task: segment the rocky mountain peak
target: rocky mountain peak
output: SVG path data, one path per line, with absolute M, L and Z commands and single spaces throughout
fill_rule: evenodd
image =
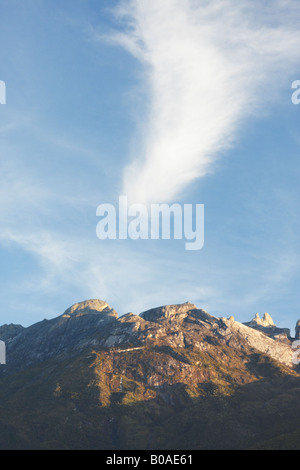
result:
M 103 314 L 111 317 L 118 318 L 117 312 L 110 307 L 106 302 L 98 299 L 92 299 L 75 304 L 65 311 L 62 317 L 65 318 L 73 318 L 80 317 L 86 315 L 94 315 Z
M 271 316 L 267 313 L 264 314 L 263 318 L 260 318 L 258 312 L 253 319 L 249 322 L 243 324 L 255 330 L 257 330 L 276 341 L 290 345 L 292 340 L 291 333 L 289 328 L 281 328 L 276 326 Z
M 167 320 L 172 320 L 186 317 L 191 310 L 197 310 L 197 307 L 193 304 L 189 302 L 185 302 L 187 303 L 181 304 L 169 305 L 156 308 L 147 311 L 140 314 L 140 317 L 147 321 L 156 323 Z
M 0 327 L 0 339 L 3 341 L 8 341 L 14 338 L 15 337 L 24 330 L 24 327 L 20 325 L 11 324 L 7 325 L 7 324 Z
M 272 317 L 267 313 L 265 313 L 262 319 L 260 317 L 258 313 L 256 313 L 255 317 L 251 320 L 250 325 L 251 326 L 261 326 L 265 328 L 269 328 L 272 327 L 276 328 L 276 326 L 273 321 Z

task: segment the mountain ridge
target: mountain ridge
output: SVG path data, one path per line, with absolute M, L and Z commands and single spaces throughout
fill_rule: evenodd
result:
M 8 370 L 12 368 L 20 370 L 16 363 L 22 355 L 22 364 L 27 367 L 36 360 L 41 361 L 73 348 L 77 351 L 90 344 L 106 348 L 110 348 L 130 342 L 139 344 L 145 342 L 160 342 L 159 337 L 164 338 L 165 344 L 172 344 L 179 348 L 184 347 L 186 342 L 197 347 L 197 339 L 191 340 L 191 335 L 186 327 L 190 322 L 208 328 L 215 337 L 239 347 L 246 344 L 288 366 L 293 367 L 292 359 L 293 355 L 292 342 L 298 337 L 292 338 L 288 329 L 277 328 L 270 315 L 265 314 L 264 319 L 260 319 L 258 313 L 249 323 L 238 323 L 234 318 L 216 317 L 188 302 L 181 304 L 168 305 L 154 308 L 136 315 L 131 313 L 119 317 L 117 313 L 107 302 L 97 299 L 92 299 L 74 304 L 61 315 L 50 320 L 44 320 L 26 328 L 14 325 L 0 327 L 0 340 L 7 342 Z M 180 330 L 182 324 L 184 328 Z

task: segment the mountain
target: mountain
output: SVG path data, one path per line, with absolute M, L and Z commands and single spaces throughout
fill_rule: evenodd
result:
M 292 346 L 299 333 L 299 323 L 296 327 L 296 337 L 292 338 L 289 330 L 277 328 L 268 313 L 261 320 L 258 314 L 249 323 L 243 324 L 232 318 L 218 318 L 190 303 L 155 308 L 137 315 L 130 313 L 121 317 L 105 301 L 90 300 L 73 305 L 57 318 L 42 321 L 28 328 L 12 325 L 0 327 L 0 340 L 6 342 L 7 364 L 0 367 L 0 449 L 101 449 L 112 450 L 135 449 L 222 449 L 275 448 L 300 449 L 299 367 L 293 363 L 295 352 Z
M 0 327 L 0 337 L 2 341 L 5 341 L 13 339 L 16 336 L 22 331 L 25 329 L 20 325 L 17 325 L 11 324 L 9 325 L 4 325 Z

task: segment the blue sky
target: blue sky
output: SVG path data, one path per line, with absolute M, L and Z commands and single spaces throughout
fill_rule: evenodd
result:
M 276 324 L 293 328 L 300 316 L 299 303 L 300 259 L 299 230 L 300 210 L 299 107 L 291 103 L 291 83 L 300 78 L 299 24 L 300 6 L 297 0 L 255 1 L 212 0 L 120 1 L 64 0 L 0 0 L 0 79 L 7 84 L 7 104 L 0 106 L 0 323 L 20 323 L 25 326 L 60 314 L 72 304 L 90 298 L 104 299 L 122 315 L 130 311 L 137 313 L 155 306 L 190 301 L 218 316 L 234 315 L 238 321 L 248 321 L 257 312 L 271 314 Z M 199 252 L 185 252 L 183 241 L 99 241 L 96 236 L 96 209 L 100 203 L 115 203 L 123 193 L 136 202 L 196 203 L 205 205 L 205 247 Z

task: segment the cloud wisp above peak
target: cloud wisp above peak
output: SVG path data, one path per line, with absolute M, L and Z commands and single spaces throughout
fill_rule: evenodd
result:
M 272 1 L 272 10 L 260 2 L 244 0 L 238 4 L 233 0 L 194 1 L 190 0 L 152 0 L 131 0 L 121 3 L 114 11 L 117 19 L 125 25 L 124 32 L 111 33 L 109 40 L 122 46 L 140 61 L 143 71 L 143 88 L 147 96 L 146 115 L 140 120 L 144 123 L 139 127 L 139 141 L 131 157 L 131 163 L 125 168 L 123 193 L 127 194 L 130 201 L 139 203 L 170 202 L 178 198 L 189 184 L 213 171 L 216 162 L 220 155 L 232 145 L 243 120 L 264 108 L 278 93 L 283 79 L 295 69 L 300 57 L 299 47 L 300 33 L 297 28 L 300 18 L 300 10 L 297 1 L 290 0 L 287 9 L 281 0 Z

